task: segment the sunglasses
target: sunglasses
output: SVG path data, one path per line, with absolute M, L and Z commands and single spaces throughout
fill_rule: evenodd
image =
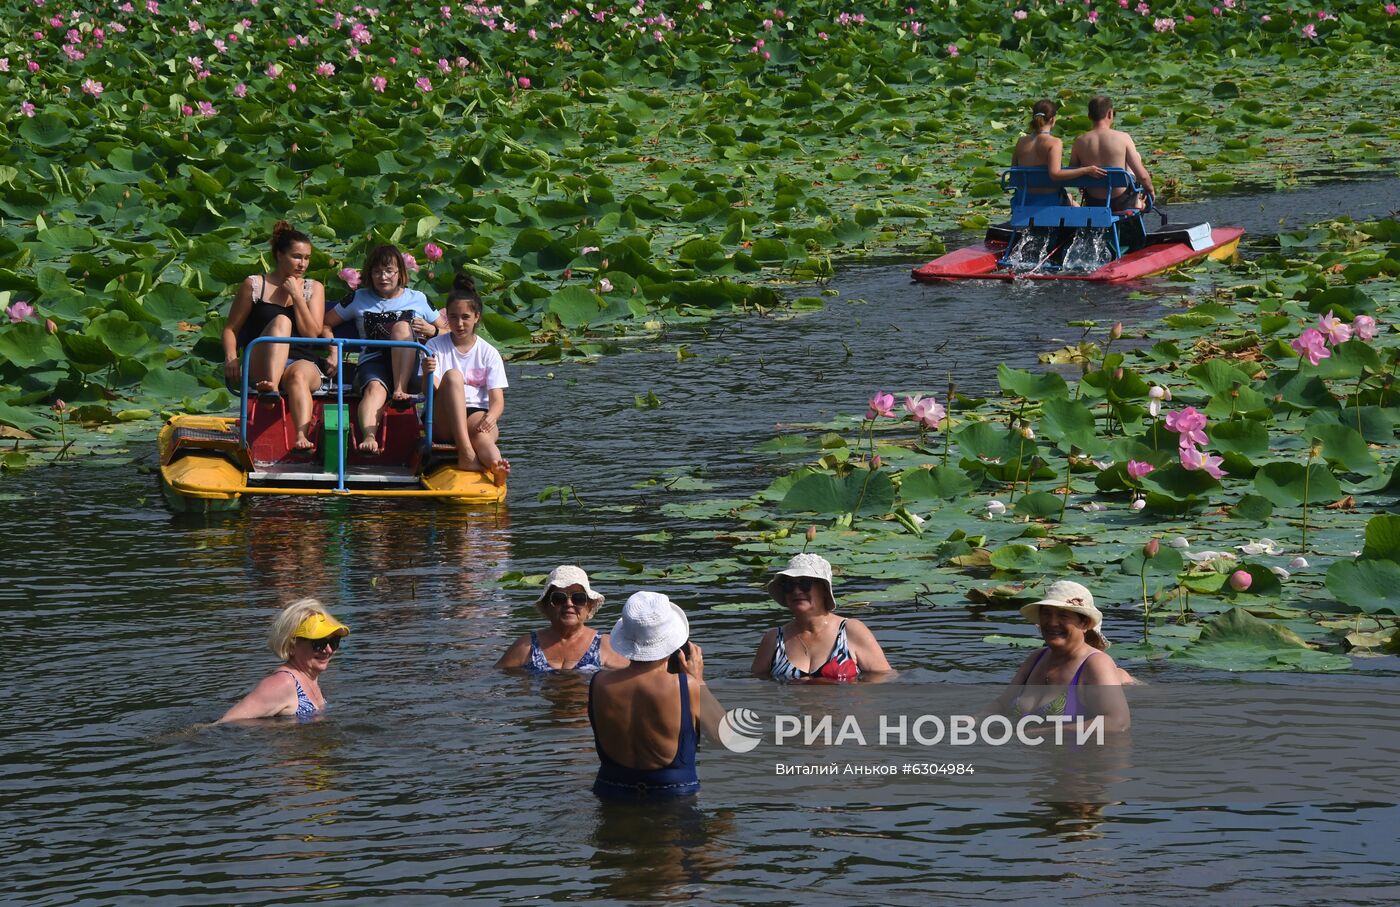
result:
M 585 592 L 581 591 L 573 592 L 572 594 L 561 591 L 554 591 L 549 598 L 550 603 L 556 607 L 562 607 L 567 602 L 571 601 L 576 607 L 585 607 L 589 602 L 589 597 Z
M 338 634 L 318 639 L 311 639 L 303 637 L 315 652 L 321 652 L 328 649 L 332 652 L 337 651 L 341 643 L 341 639 Z
M 808 577 L 793 577 L 785 576 L 780 578 L 779 583 L 779 588 L 785 592 L 790 591 L 795 588 L 805 592 L 810 592 L 816 583 L 815 579 Z

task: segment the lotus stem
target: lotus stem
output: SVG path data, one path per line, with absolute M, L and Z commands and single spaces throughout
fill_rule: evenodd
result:
M 1064 492 L 1062 498 L 1062 505 L 1058 521 L 1063 525 L 1064 517 L 1067 507 L 1067 503 L 1070 492 L 1072 464 L 1073 458 L 1073 446 L 1067 454 L 1067 460 Z
M 1362 374 L 1358 378 L 1354 397 L 1355 405 L 1356 423 L 1358 434 L 1362 433 L 1361 408 L 1361 402 L 1360 398 L 1361 388 L 1365 375 L 1363 368 Z
M 1149 645 L 1150 607 L 1146 577 L 1147 558 L 1144 558 L 1140 573 L 1141 588 L 1143 603 L 1143 641 L 1144 645 Z
M 1316 450 L 1316 443 L 1309 446 L 1308 458 L 1306 463 L 1303 488 L 1302 517 L 1302 534 L 1301 553 L 1306 556 L 1307 550 L 1307 532 L 1308 528 L 1311 466 Z

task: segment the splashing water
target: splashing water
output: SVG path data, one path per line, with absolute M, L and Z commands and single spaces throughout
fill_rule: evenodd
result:
M 1109 240 L 1109 230 L 1103 229 L 1082 228 L 1076 230 L 1063 257 L 1062 266 L 1064 271 L 1076 273 L 1091 273 L 1113 260 L 1113 252 Z
M 1028 273 L 1039 269 L 1054 252 L 1057 230 L 1044 228 L 1031 228 L 1021 233 L 1004 259 L 1004 267 L 1016 273 Z

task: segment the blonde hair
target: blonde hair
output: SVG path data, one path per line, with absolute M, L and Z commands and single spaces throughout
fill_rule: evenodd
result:
M 293 644 L 293 633 L 307 618 L 315 614 L 322 614 L 329 618 L 334 619 L 320 601 L 314 598 L 307 597 L 295 600 L 285 606 L 272 625 L 267 640 L 269 648 L 280 658 L 284 660 L 290 657 Z

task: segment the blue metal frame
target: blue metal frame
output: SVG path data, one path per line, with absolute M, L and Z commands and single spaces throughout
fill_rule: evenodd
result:
M 1013 167 L 1003 172 L 1000 179 L 1003 190 L 1013 191 L 1010 225 L 1012 232 L 1006 251 L 998 263 L 1004 265 L 1021 232 L 1034 227 L 1051 228 L 1088 228 L 1109 229 L 1115 260 L 1123 254 L 1117 226 L 1125 217 L 1113 213 L 1111 204 L 1113 190 L 1121 187 L 1134 194 L 1144 193 L 1146 206 L 1134 216 L 1141 217 L 1156 207 L 1152 193 L 1142 190 L 1132 173 L 1122 168 L 1107 168 L 1105 177 L 1086 176 L 1062 181 L 1052 180 L 1046 167 Z M 1101 192 L 1106 197 L 1102 205 L 1069 206 L 1061 203 L 1059 191 L 1071 188 L 1089 189 Z M 1057 190 L 1049 192 L 1031 192 L 1032 188 Z
M 425 345 L 414 341 L 259 336 L 247 344 L 241 364 L 240 446 L 247 451 L 249 372 L 247 365 L 253 347 L 263 343 L 274 343 L 335 346 L 339 362 L 343 364 L 345 347 L 366 348 L 414 348 L 427 355 L 432 355 Z M 344 371 L 341 367 L 335 376 L 337 405 L 339 415 L 337 491 L 345 491 L 345 437 L 347 426 L 343 379 Z M 434 382 L 427 380 L 425 392 L 425 428 L 424 451 L 425 461 L 432 454 Z

